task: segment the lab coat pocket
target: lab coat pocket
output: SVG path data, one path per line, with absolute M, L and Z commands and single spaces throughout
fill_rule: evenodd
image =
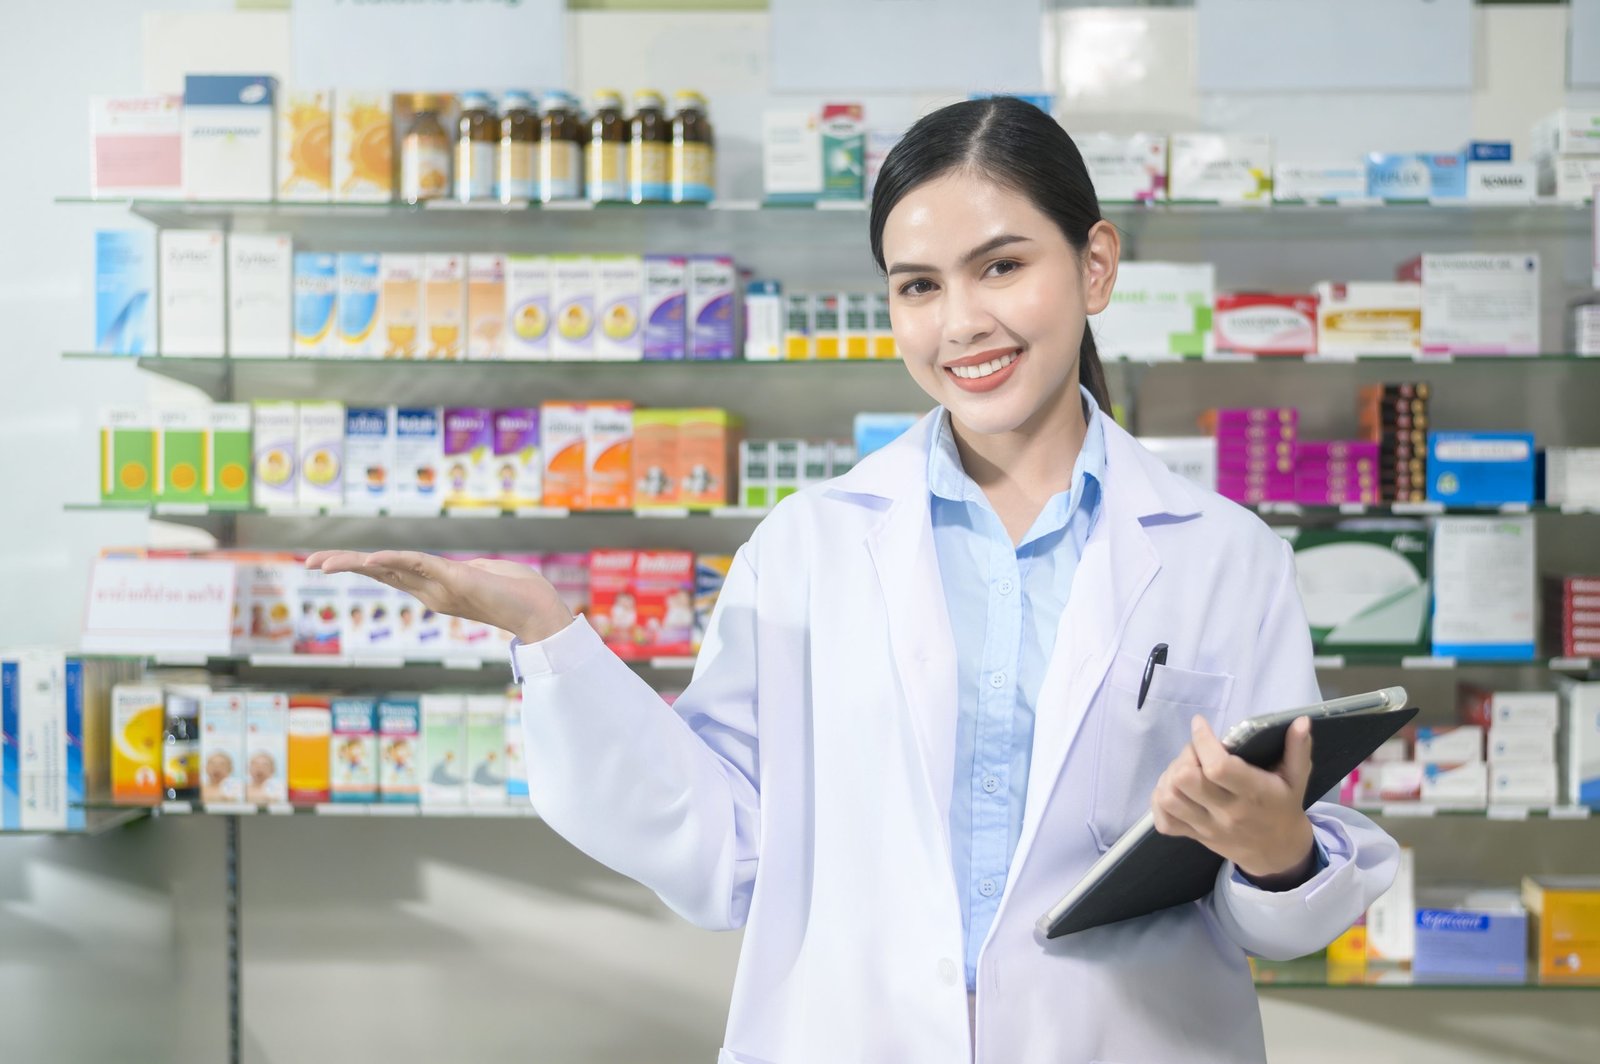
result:
M 1234 682 L 1232 675 L 1156 666 L 1143 707 L 1138 708 L 1138 692 L 1146 660 L 1136 655 L 1119 652 L 1094 708 L 1095 760 L 1089 826 L 1102 853 L 1149 811 L 1151 796 L 1163 772 L 1190 740 L 1190 719 L 1198 713 L 1217 726 Z

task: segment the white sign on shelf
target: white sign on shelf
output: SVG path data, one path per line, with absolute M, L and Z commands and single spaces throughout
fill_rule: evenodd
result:
M 771 88 L 773 92 L 842 93 L 870 91 L 898 93 L 984 91 L 1038 93 L 1044 90 L 1041 38 L 1043 14 L 1041 0 L 987 0 L 981 4 L 963 0 L 772 0 L 770 7 Z
M 1471 90 L 1474 58 L 1474 14 L 1471 0 L 1196 0 L 1196 46 L 1199 88 L 1203 91 L 1279 91 Z
M 415 91 L 457 91 L 464 89 L 541 88 L 568 84 L 564 63 L 567 39 L 565 0 L 427 0 L 295 0 L 291 9 L 292 83 L 302 86 L 361 87 L 405 86 Z
M 153 655 L 171 653 L 226 655 L 230 652 L 235 585 L 234 566 L 231 562 L 127 559 L 100 559 L 93 566 L 85 612 L 81 649 L 90 653 Z

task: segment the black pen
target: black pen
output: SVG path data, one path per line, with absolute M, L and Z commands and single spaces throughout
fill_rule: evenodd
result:
M 1148 656 L 1144 669 L 1137 700 L 1136 710 L 1141 710 L 1147 696 L 1150 685 L 1152 681 L 1154 668 L 1158 665 L 1165 665 L 1168 652 L 1168 644 L 1160 643 L 1154 646 Z

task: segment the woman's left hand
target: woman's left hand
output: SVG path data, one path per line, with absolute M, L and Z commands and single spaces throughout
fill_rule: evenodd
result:
M 1314 866 L 1314 834 L 1302 804 L 1312 767 L 1310 718 L 1299 718 L 1288 730 L 1283 758 L 1272 771 L 1256 767 L 1225 749 L 1203 717 L 1196 716 L 1191 723 L 1191 742 L 1163 773 L 1152 799 L 1155 827 L 1163 834 L 1193 838 L 1231 862 L 1254 884 L 1271 889 L 1291 889 L 1308 879 Z

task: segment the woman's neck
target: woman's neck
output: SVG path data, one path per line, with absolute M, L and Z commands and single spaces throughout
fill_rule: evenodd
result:
M 1039 411 L 1033 419 L 1011 432 L 981 435 L 966 430 L 952 417 L 952 434 L 965 471 L 983 492 L 1016 545 L 1051 497 L 1070 488 L 1073 471 L 1082 448 L 1087 426 L 1080 393 L 1075 385 L 1064 392 L 1061 401 Z

